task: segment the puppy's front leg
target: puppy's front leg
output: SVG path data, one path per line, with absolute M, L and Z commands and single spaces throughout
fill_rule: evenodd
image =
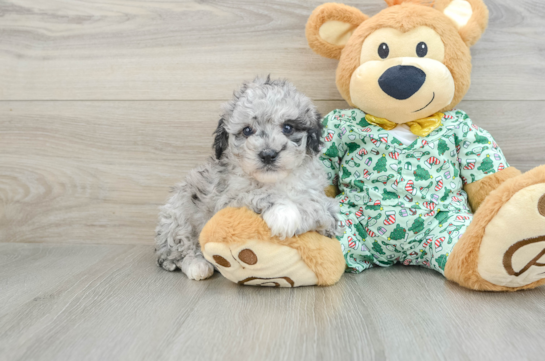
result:
M 311 194 L 307 197 L 301 197 L 296 205 L 298 208 L 301 215 L 301 224 L 297 231 L 298 234 L 304 233 L 310 231 L 315 231 L 327 237 L 332 237 L 337 235 L 337 220 L 338 206 L 335 200 L 327 197 L 323 194 L 315 195 Z
M 333 199 L 325 197 L 322 204 L 323 208 L 323 212 L 318 212 L 321 216 L 318 221 L 319 227 L 318 232 L 323 235 L 331 238 L 342 234 L 342 230 L 338 227 L 338 217 L 339 207 L 337 201 Z
M 194 280 L 203 280 L 209 278 L 213 274 L 214 270 L 213 266 L 209 262 L 204 259 L 203 255 L 199 252 L 198 254 L 192 255 L 187 255 L 179 264 L 182 271 L 189 279 Z
M 164 270 L 173 271 L 178 267 L 189 279 L 196 280 L 202 280 L 208 278 L 213 274 L 214 270 L 213 266 L 205 260 L 201 253 L 198 241 L 194 235 L 196 233 L 189 219 L 184 211 L 172 206 L 172 203 L 176 203 L 176 194 L 166 205 L 162 207 L 156 232 L 156 254 L 158 263 Z
M 277 236 L 281 239 L 294 236 L 300 228 L 302 221 L 301 213 L 296 205 L 292 201 L 285 199 L 276 202 L 268 209 L 263 214 L 263 218 L 269 227 L 273 236 Z

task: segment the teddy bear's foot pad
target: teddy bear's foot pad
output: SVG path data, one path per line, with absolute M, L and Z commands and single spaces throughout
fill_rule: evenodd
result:
M 495 217 L 486 226 L 479 253 L 478 271 L 482 278 L 494 284 L 507 287 L 523 287 L 539 281 L 545 278 L 545 184 L 541 183 L 524 188 L 513 195 L 501 208 Z
M 294 287 L 316 285 L 318 281 L 316 274 L 305 264 L 297 250 L 277 243 L 250 240 L 241 244 L 229 244 L 210 241 L 205 244 L 202 250 L 206 259 L 217 267 L 224 277 L 235 283 L 243 285 L 278 287 Z

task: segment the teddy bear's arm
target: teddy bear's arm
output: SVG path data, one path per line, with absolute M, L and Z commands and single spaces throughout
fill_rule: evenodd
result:
M 467 193 L 469 204 L 473 212 L 476 212 L 480 205 L 489 194 L 507 180 L 521 174 L 521 172 L 515 168 L 510 166 L 503 152 L 491 134 L 484 129 L 474 124 L 467 114 L 461 110 L 456 110 L 455 115 L 458 118 L 457 123 L 459 126 L 455 140 L 460 166 L 460 175 L 464 181 L 464 191 Z
M 522 174 L 519 170 L 513 167 L 509 167 L 501 171 L 487 176 L 475 182 L 465 185 L 464 189 L 468 196 L 468 200 L 473 211 L 476 212 L 483 200 L 494 190 L 507 180 Z

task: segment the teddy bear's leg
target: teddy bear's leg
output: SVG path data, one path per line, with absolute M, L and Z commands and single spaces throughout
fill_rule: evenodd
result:
M 341 212 L 337 215 L 342 226 L 341 230 L 342 234 L 336 238 L 340 243 L 345 258 L 346 268 L 346 272 L 353 273 L 360 273 L 368 269 L 372 268 L 375 264 L 379 264 L 383 267 L 394 265 L 394 262 L 386 258 L 391 255 L 387 250 L 383 250 L 378 244 L 378 240 L 366 234 L 365 225 L 360 223 L 355 215 L 349 212 L 345 213 Z
M 545 166 L 541 166 L 519 176 L 507 180 L 487 196 L 475 214 L 472 222 L 463 236 L 457 243 L 448 259 L 445 269 L 445 277 L 465 287 L 477 290 L 500 291 L 512 291 L 533 288 L 545 283 Z
M 313 285 L 327 286 L 336 283 L 342 275 L 345 269 L 345 264 L 340 244 L 337 240 L 328 238 L 315 232 L 308 232 L 299 236 L 281 240 L 276 237 L 271 237 L 269 229 L 261 217 L 253 212 L 245 208 L 226 208 L 215 215 L 204 227 L 200 236 L 201 249 L 205 258 L 216 266 L 222 275 L 233 282 L 243 285 L 252 285 L 282 287 L 293 287 Z

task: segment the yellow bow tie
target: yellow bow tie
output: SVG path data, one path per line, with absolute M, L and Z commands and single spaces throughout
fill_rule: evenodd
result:
M 416 120 L 405 123 L 403 123 L 409 126 L 411 132 L 416 135 L 421 137 L 425 137 L 441 125 L 441 121 L 444 115 L 444 114 L 439 112 L 429 117 Z M 376 125 L 386 130 L 391 130 L 397 127 L 399 124 L 390 121 L 386 119 L 373 116 L 369 114 L 366 114 L 365 118 L 367 122 L 371 124 Z

